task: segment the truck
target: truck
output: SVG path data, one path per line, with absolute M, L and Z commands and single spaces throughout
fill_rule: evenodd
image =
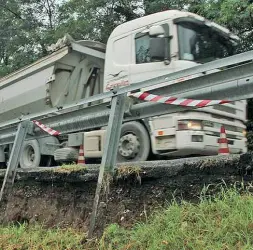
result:
M 121 87 L 140 82 L 233 55 L 236 51 L 240 39 L 225 28 L 198 15 L 189 12 L 176 10 L 168 10 L 138 18 L 122 24 L 115 28 L 110 35 L 106 45 L 100 42 L 84 40 L 76 41 L 64 38 L 51 47 L 51 54 L 23 68 L 0 79 L 0 136 L 2 126 L 6 127 L 11 120 L 55 108 L 60 108 L 88 97 L 108 91 L 115 87 Z M 245 126 L 247 102 L 243 100 L 199 109 L 186 110 L 181 112 L 123 123 L 120 138 L 117 155 L 117 162 L 133 162 L 161 158 L 183 157 L 195 155 L 215 155 L 218 151 L 218 139 L 220 135 L 220 127 L 225 125 L 230 151 L 234 154 L 247 152 L 247 141 L 245 135 Z M 26 140 L 22 149 L 19 163 L 21 168 L 30 168 L 52 164 L 55 160 L 58 163 L 77 161 L 80 146 L 83 145 L 85 158 L 89 160 L 100 160 L 103 154 L 103 147 L 106 135 L 106 126 L 92 131 L 80 131 L 56 137 L 48 135 L 42 138 Z M 0 165 L 5 165 L 10 155 L 12 147 L 12 143 L 4 143 L 0 138 Z M 176 84 L 196 76 L 189 77 L 164 84 Z M 155 86 L 139 90 L 152 93 L 153 89 L 159 86 Z M 86 105 L 97 105 L 97 101 Z

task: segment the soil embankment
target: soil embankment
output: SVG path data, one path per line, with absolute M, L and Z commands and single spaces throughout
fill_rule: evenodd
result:
M 219 188 L 219 184 L 234 185 L 249 184 L 253 179 L 251 166 L 253 166 L 251 153 L 242 156 L 216 157 L 207 157 L 168 161 L 163 161 L 144 163 L 138 163 L 138 167 L 128 164 L 120 165 L 113 181 L 104 184 L 105 188 L 100 200 L 98 215 L 96 232 L 101 233 L 104 227 L 110 223 L 116 222 L 127 227 L 138 221 L 143 220 L 155 209 L 165 205 L 173 198 L 182 199 L 195 202 L 199 199 L 200 192 L 207 189 L 209 193 L 215 192 Z M 0 205 L 0 223 L 16 222 L 41 223 L 48 227 L 60 226 L 61 227 L 71 227 L 87 231 L 97 182 L 98 172 L 98 167 L 88 167 L 86 169 L 79 171 L 68 172 L 57 169 L 48 169 L 30 170 L 25 172 L 19 171 L 12 191 Z M 3 180 L 4 172 L 0 172 L 0 182 Z

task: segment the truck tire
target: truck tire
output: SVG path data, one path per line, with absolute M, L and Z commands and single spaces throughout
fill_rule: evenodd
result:
M 20 167 L 26 169 L 30 168 L 34 168 L 39 167 L 41 159 L 41 156 L 39 144 L 37 140 L 31 140 L 29 141 L 25 141 L 23 145 L 23 149 L 21 150 L 20 161 Z
M 135 122 L 129 122 L 122 125 L 121 133 L 118 150 L 117 155 L 117 162 L 128 162 L 145 161 L 147 160 L 150 153 L 151 146 L 150 145 L 150 139 L 149 134 L 146 128 L 141 123 L 137 122 L 133 121 Z

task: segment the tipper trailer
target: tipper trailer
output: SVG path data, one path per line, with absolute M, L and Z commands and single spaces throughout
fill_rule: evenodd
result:
M 77 102 L 82 99 L 110 90 L 114 87 L 126 86 L 130 84 L 150 79 L 208 62 L 233 55 L 239 39 L 228 30 L 195 14 L 174 10 L 169 10 L 136 19 L 122 24 L 115 28 L 108 40 L 107 45 L 93 41 L 72 41 L 67 39 L 52 46 L 53 53 L 28 66 L 0 79 L 0 129 L 10 121 L 17 118 L 49 110 L 56 107 L 60 109 L 65 105 Z M 246 101 L 238 101 L 223 105 L 218 105 L 129 122 L 123 123 L 117 155 L 118 162 L 131 161 L 146 161 L 151 154 L 155 156 L 178 157 L 192 155 L 217 155 L 219 134 L 221 125 L 225 125 L 231 153 L 241 153 L 247 151 L 245 133 L 246 109 Z M 100 129 L 89 131 L 80 131 L 59 137 L 47 136 L 43 138 L 25 141 L 20 159 L 20 167 L 25 168 L 36 167 L 40 165 L 47 165 L 52 158 L 58 162 L 71 162 L 77 160 L 80 145 L 84 145 L 84 154 L 87 159 L 100 159 L 103 153 L 103 149 L 106 133 L 106 126 Z M 5 164 L 8 160 L 12 147 L 11 143 L 5 143 L 0 141 L 0 163 Z M 177 84 L 192 77 L 177 79 Z M 140 90 L 152 93 L 152 87 Z M 86 105 L 94 105 L 99 104 L 95 102 Z M 175 82 L 166 82 L 167 86 Z

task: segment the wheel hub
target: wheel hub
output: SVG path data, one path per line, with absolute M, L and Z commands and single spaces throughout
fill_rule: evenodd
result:
M 33 148 L 32 147 L 28 147 L 27 152 L 27 161 L 29 162 L 33 162 L 35 157 L 35 153 Z
M 119 152 L 123 157 L 128 158 L 133 158 L 138 154 L 140 147 L 140 143 L 138 139 L 138 137 L 133 134 L 126 134 L 120 138 L 119 145 Z

